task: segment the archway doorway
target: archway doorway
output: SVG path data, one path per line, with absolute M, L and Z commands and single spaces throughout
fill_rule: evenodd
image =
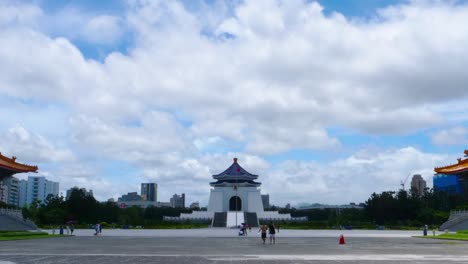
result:
M 242 209 L 242 203 L 241 199 L 237 196 L 234 196 L 230 198 L 229 205 L 229 210 L 232 211 L 241 211 Z

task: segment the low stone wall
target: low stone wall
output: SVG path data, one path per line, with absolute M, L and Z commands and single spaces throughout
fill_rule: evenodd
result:
M 261 212 L 257 213 L 257 218 L 258 216 L 259 221 L 274 221 L 272 222 L 279 221 L 298 222 L 303 222 L 308 221 L 308 217 L 291 217 L 290 213 L 286 214 L 281 214 L 277 211 L 264 211 L 266 212 Z
M 23 220 L 23 218 L 22 211 L 20 210 L 11 209 L 7 208 L 0 208 L 0 214 L 5 215 L 11 216 L 21 220 Z

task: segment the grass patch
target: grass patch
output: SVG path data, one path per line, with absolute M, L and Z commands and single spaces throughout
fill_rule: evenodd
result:
M 27 239 L 34 239 L 43 238 L 56 237 L 61 235 L 50 235 L 47 233 L 43 232 L 39 232 L 19 231 L 1 231 L 0 234 L 0 241 L 22 240 Z
M 446 233 L 435 236 L 419 236 L 417 237 L 425 238 L 436 239 L 453 240 L 468 241 L 468 230 L 460 230 L 462 231 L 457 231 L 457 233 Z

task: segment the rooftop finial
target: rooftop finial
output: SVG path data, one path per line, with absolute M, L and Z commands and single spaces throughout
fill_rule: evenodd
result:
M 238 160 L 235 156 L 233 159 L 235 164 L 236 162 L 237 164 L 237 160 Z

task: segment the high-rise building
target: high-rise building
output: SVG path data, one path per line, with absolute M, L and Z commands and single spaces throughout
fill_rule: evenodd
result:
M 19 181 L 17 178 L 12 176 L 13 177 L 8 177 L 4 179 L 3 180 L 3 184 L 7 186 L 8 190 L 8 196 L 7 201 L 6 203 L 17 206 L 19 205 Z
M 4 184 L 1 181 L 0 183 L 0 202 L 2 202 L 6 204 L 7 202 L 8 204 L 8 195 L 9 195 L 8 191 L 8 187 Z
M 144 200 L 149 201 L 157 201 L 157 184 L 155 183 L 142 183 L 141 186 L 141 195 Z
M 28 203 L 26 203 L 27 195 L 27 191 L 28 181 L 26 180 L 20 180 L 19 183 L 19 206 L 22 207 Z
M 423 194 L 424 190 L 426 187 L 426 182 L 422 177 L 422 176 L 418 174 L 414 174 L 411 183 L 411 189 L 417 190 L 416 191 L 420 196 Z
M 59 183 L 47 180 L 45 177 L 29 176 L 27 181 L 24 180 L 20 181 L 20 187 L 19 194 L 20 192 L 19 202 L 19 206 L 23 206 L 25 204 L 30 205 L 34 200 L 41 201 L 45 201 L 48 196 L 51 195 L 58 196 L 59 192 Z
M 266 209 L 270 207 L 269 200 L 269 194 L 263 194 L 265 195 L 261 195 L 262 203 L 264 208 Z
M 185 193 L 183 193 L 180 195 L 174 194 L 172 198 L 170 198 L 170 203 L 173 208 L 185 208 Z
M 72 192 L 75 191 L 82 191 L 86 197 L 87 196 L 93 197 L 93 191 L 91 190 L 87 191 L 86 188 L 79 188 L 75 186 L 76 187 L 73 187 L 66 191 L 66 199 L 67 201 L 70 197 Z

